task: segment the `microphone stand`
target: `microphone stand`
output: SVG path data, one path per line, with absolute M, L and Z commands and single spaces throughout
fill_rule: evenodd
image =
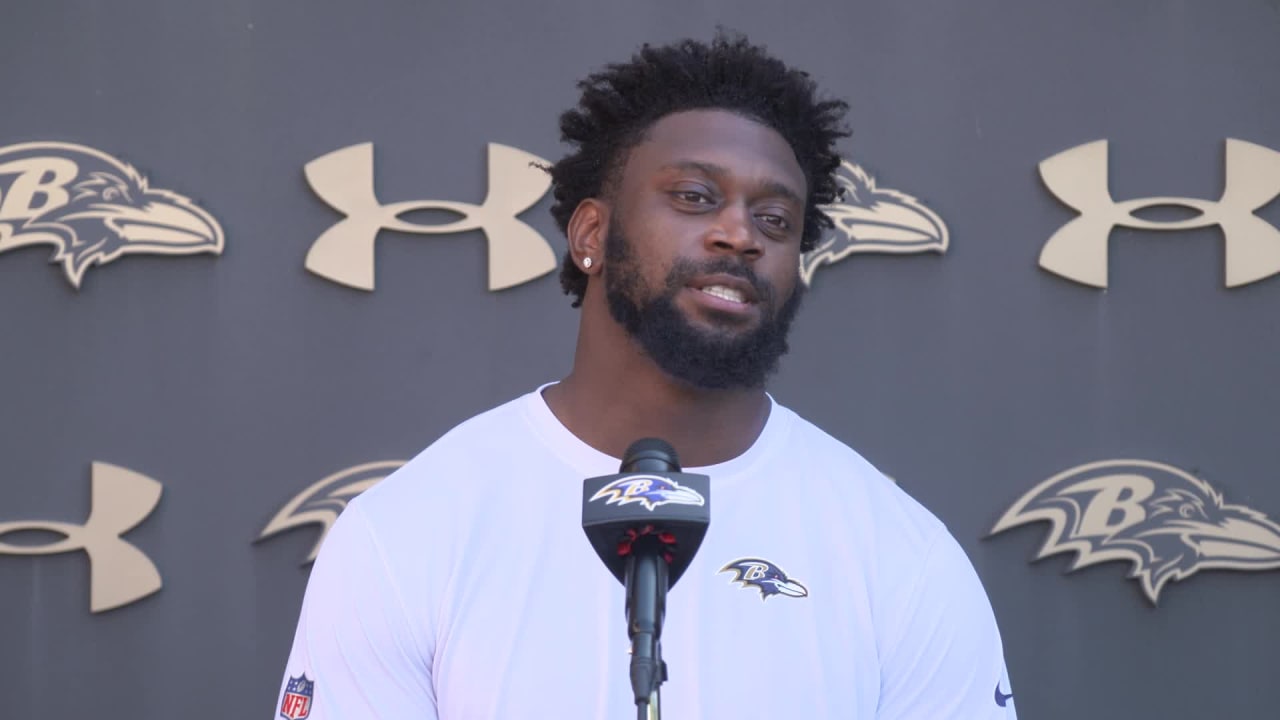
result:
M 665 612 L 665 602 L 668 586 L 667 563 L 655 538 L 651 536 L 637 539 L 627 560 L 625 579 L 627 606 L 628 631 L 632 641 L 630 668 L 630 679 L 638 711 L 638 720 L 661 720 L 659 685 L 667 678 L 665 663 L 661 659 L 660 638 Z
M 660 701 L 660 693 L 656 686 L 651 695 L 647 704 L 638 706 L 638 720 L 661 720 Z

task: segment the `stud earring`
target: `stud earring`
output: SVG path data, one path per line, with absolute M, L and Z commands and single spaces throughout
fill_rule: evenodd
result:
M 591 257 L 585 257 L 582 262 L 584 268 L 589 269 L 593 266 L 593 261 Z

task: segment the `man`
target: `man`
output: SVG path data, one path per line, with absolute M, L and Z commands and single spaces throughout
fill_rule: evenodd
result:
M 580 105 L 561 119 L 562 136 L 576 151 L 553 166 L 556 219 L 569 240 L 561 280 L 583 313 L 573 369 L 565 378 L 465 422 L 350 504 L 328 535 L 311 576 L 281 692 L 279 715 L 288 718 L 632 718 L 622 587 L 602 566 L 580 530 L 582 479 L 617 472 L 622 453 L 636 438 L 657 437 L 671 442 L 688 470 L 711 476 L 716 500 L 710 532 L 668 602 L 661 649 L 671 677 L 662 687 L 662 710 L 674 718 L 827 718 L 955 720 L 1014 717 L 999 635 L 986 595 L 962 550 L 939 521 L 848 448 L 772 400 L 763 385 L 786 348 L 787 329 L 799 305 L 798 259 L 828 224 L 818 206 L 833 201 L 843 103 L 817 100 L 813 82 L 739 37 L 719 37 L 712 43 L 652 47 L 583 81 Z M 765 573 L 777 583 L 748 582 Z

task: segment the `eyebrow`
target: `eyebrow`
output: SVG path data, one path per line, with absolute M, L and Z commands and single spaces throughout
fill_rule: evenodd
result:
M 675 162 L 662 166 L 661 170 L 694 170 L 713 177 L 726 175 L 730 173 L 727 168 L 711 163 L 689 160 Z M 779 181 L 773 180 L 764 180 L 754 185 L 767 194 L 780 196 L 790 200 L 803 207 L 807 202 L 787 185 Z

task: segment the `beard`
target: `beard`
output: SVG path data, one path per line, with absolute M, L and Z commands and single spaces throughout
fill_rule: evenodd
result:
M 648 292 L 635 260 L 634 247 L 616 221 L 610 229 L 605 242 L 606 269 L 604 278 L 607 303 L 611 315 L 641 347 L 648 356 L 667 374 L 696 388 L 718 390 L 763 387 L 766 378 L 777 370 L 779 360 L 788 350 L 787 336 L 803 296 L 803 285 L 797 281 L 790 296 L 779 307 L 773 285 L 760 279 L 748 263 L 727 256 L 699 263 L 682 258 L 675 261 L 661 290 Z M 719 273 L 733 275 L 752 284 L 762 311 L 760 325 L 747 331 L 696 327 L 674 303 L 677 295 L 694 276 Z

